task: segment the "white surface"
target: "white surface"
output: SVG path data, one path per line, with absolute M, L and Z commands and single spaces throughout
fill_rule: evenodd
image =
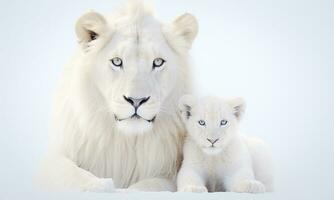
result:
M 0 70 L 0 155 L 1 159 L 0 182 L 1 199 L 33 199 L 60 198 L 97 199 L 122 198 L 155 199 L 160 196 L 166 199 L 250 199 L 273 199 L 299 198 L 308 199 L 334 198 L 332 192 L 334 173 L 333 149 L 334 139 L 333 107 L 334 49 L 333 2 L 322 0 L 283 0 L 279 1 L 269 0 L 248 1 L 244 0 L 226 1 L 198 1 L 184 0 L 156 1 L 156 13 L 161 19 L 168 20 L 187 11 L 192 13 L 199 19 L 200 31 L 192 51 L 197 89 L 201 94 L 206 94 L 243 96 L 247 100 L 248 106 L 242 127 L 246 134 L 259 136 L 268 142 L 272 147 L 276 163 L 276 193 L 260 195 L 220 193 L 206 195 L 158 193 L 124 194 L 51 194 L 40 192 L 32 182 L 36 167 L 47 145 L 47 140 L 51 95 L 63 66 L 74 51 L 76 44 L 73 27 L 76 20 L 82 13 L 90 9 L 106 14 L 119 5 L 120 1 L 103 0 L 71 1 L 48 1 L 36 0 L 32 1 L 14 0 L 0 2 L 1 45 L 0 52 L 1 63 Z

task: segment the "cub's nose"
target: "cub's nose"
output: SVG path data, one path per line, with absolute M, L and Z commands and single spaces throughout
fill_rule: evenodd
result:
M 211 139 L 207 138 L 207 139 L 212 145 L 212 146 L 220 139 L 216 138 L 218 139 Z
M 123 98 L 135 108 L 137 109 L 138 107 L 147 102 L 150 98 L 150 96 L 146 97 L 140 98 L 127 97 L 124 95 L 123 94 Z

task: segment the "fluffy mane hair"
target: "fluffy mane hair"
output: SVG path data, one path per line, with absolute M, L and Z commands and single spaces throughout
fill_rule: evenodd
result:
M 187 53 L 197 32 L 197 22 L 189 13 L 178 18 L 171 23 L 161 23 L 155 19 L 151 8 L 138 1 L 131 1 L 127 6 L 107 19 L 95 12 L 83 15 L 77 22 L 76 29 L 80 47 L 65 69 L 61 77 L 59 85 L 54 97 L 52 117 L 52 130 L 50 147 L 42 169 L 42 182 L 51 188 L 72 188 L 82 190 L 107 190 L 106 179 L 112 180 L 116 188 L 126 188 L 136 183 L 154 178 L 173 180 L 180 165 L 182 149 L 184 129 L 177 111 L 177 102 L 181 95 L 190 92 L 190 80 Z M 149 83 L 147 76 L 151 81 L 152 72 L 140 81 L 133 82 L 139 73 L 136 67 L 137 74 L 125 75 L 116 82 L 116 67 L 105 66 L 105 61 L 113 49 L 126 47 L 121 52 L 137 47 L 134 40 L 149 41 L 143 51 L 138 50 L 137 55 L 152 55 L 146 52 L 153 52 L 160 51 L 162 56 L 166 56 L 166 69 L 161 70 L 161 81 Z M 152 91 L 157 91 L 155 100 L 159 106 L 154 122 L 150 125 L 141 125 L 136 129 L 131 124 L 117 125 L 116 114 L 125 112 L 116 110 L 130 105 L 122 99 L 126 95 L 145 91 L 149 87 L 153 87 Z M 143 115 L 151 115 L 150 107 L 143 111 Z M 160 43 L 155 47 L 149 46 L 151 40 L 153 44 Z M 124 59 L 124 63 L 132 62 L 132 57 L 127 60 Z M 110 73 L 114 73 L 113 78 L 108 77 Z M 154 100 L 154 93 L 150 99 Z M 166 190 L 173 188 L 166 186 Z M 132 43 L 128 48 L 127 43 Z M 153 81 L 160 78 L 152 78 Z

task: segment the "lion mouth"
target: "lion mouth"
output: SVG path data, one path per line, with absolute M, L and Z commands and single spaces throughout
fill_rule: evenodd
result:
M 153 123 L 155 121 L 156 117 L 155 115 L 152 119 L 146 119 L 142 117 L 136 113 L 135 112 L 132 116 L 125 118 L 122 119 L 118 118 L 116 114 L 114 114 L 115 120 L 120 122 L 125 120 L 132 119 L 142 119 L 150 123 Z

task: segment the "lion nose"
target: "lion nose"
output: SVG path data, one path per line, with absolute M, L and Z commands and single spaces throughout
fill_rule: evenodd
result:
M 146 97 L 140 98 L 127 97 L 123 95 L 124 99 L 129 103 L 135 108 L 137 109 L 140 106 L 146 102 L 150 99 L 150 96 Z
M 220 139 L 216 138 L 218 139 L 211 139 L 207 138 L 208 141 L 213 145 Z

